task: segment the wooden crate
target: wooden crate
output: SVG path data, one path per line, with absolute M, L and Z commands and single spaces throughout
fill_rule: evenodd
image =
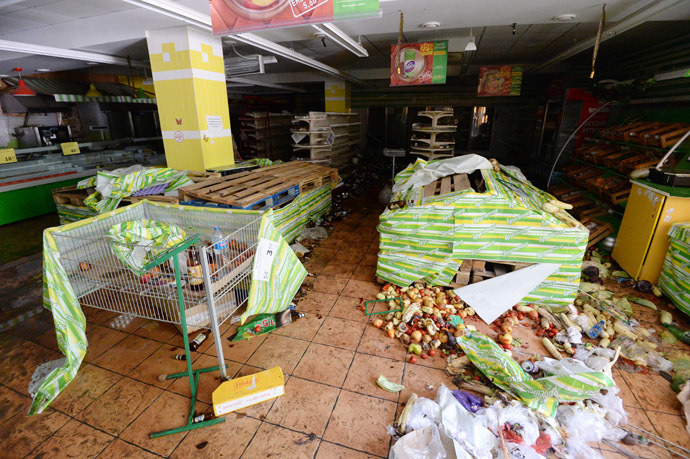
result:
M 528 266 L 532 265 L 532 263 L 515 262 L 507 261 L 464 260 L 450 285 L 453 289 L 476 283 L 521 269 Z
M 682 123 L 667 123 L 653 131 L 646 132 L 644 136 L 644 144 L 650 146 L 662 148 L 666 148 L 676 143 L 690 128 L 690 126 Z
M 660 158 L 656 153 L 648 151 L 639 152 L 634 155 L 621 160 L 617 165 L 617 169 L 622 173 L 626 175 L 635 170 L 654 166 L 658 163 Z
M 133 203 L 139 202 L 145 200 L 161 203 L 174 204 L 179 204 L 179 197 L 174 196 L 154 195 L 150 195 L 148 196 L 138 196 L 136 197 L 130 196 L 122 198 L 122 201 Z
M 604 166 L 605 166 L 611 169 L 617 169 L 618 163 L 622 160 L 631 156 L 635 155 L 637 152 L 634 150 L 622 150 L 611 154 L 607 156 L 604 160 Z
M 655 122 L 644 122 L 628 130 L 624 134 L 624 140 L 627 142 L 642 144 L 644 143 L 644 136 L 646 132 L 653 131 L 659 127 L 660 127 L 661 123 Z
M 619 149 L 619 147 L 612 145 L 598 145 L 597 148 L 591 149 L 584 153 L 584 160 L 592 163 L 597 164 L 597 158 L 604 155 L 609 154 Z
M 84 201 L 94 190 L 82 189 L 77 189 L 77 185 L 73 185 L 67 187 L 57 188 L 52 190 L 53 198 L 56 205 L 69 205 L 82 207 L 86 207 Z
M 581 222 L 590 232 L 589 238 L 587 246 L 589 248 L 593 246 L 597 243 L 602 240 L 609 235 L 614 233 L 613 232 L 612 226 L 608 223 L 603 222 L 593 218 L 583 218 Z
M 179 189 L 179 196 L 181 201 L 190 201 L 196 199 L 204 200 L 227 205 L 243 209 L 260 210 L 273 207 L 293 199 L 299 194 L 299 185 L 293 184 L 294 182 L 283 179 L 258 175 L 253 171 L 241 173 L 197 183 Z
M 425 199 L 465 190 L 472 188 L 469 178 L 467 174 L 456 174 L 451 176 L 447 176 L 428 184 L 423 187 L 423 198 Z

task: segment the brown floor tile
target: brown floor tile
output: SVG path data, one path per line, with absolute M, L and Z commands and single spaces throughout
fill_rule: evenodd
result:
M 0 438 L 2 438 L 2 452 L 3 458 L 22 458 L 35 448 L 43 443 L 55 432 L 67 423 L 71 419 L 63 414 L 49 408 L 41 414 L 30 417 L 25 415 L 30 405 L 29 400 L 23 408 L 23 412 L 0 425 Z
M 352 351 L 315 343 L 311 343 L 298 365 L 293 374 L 298 377 L 338 387 L 341 387 L 347 374 L 354 356 L 354 352 Z
M 321 440 L 317 439 L 312 439 L 307 435 L 295 432 L 276 426 L 264 423 L 260 428 L 242 456 L 243 459 L 264 458 L 278 459 L 282 458 L 289 459 L 296 459 L 301 458 L 308 459 L 312 459 Z
M 56 335 L 55 329 L 53 327 L 39 335 L 32 341 L 54 351 L 61 352 L 58 345 Z
M 685 420 L 680 415 L 674 415 L 652 411 L 646 411 L 647 416 L 658 433 L 660 437 L 671 442 L 678 444 L 686 449 L 690 449 L 690 435 L 685 428 L 686 424 Z
M 386 434 L 386 426 L 394 422 L 396 404 L 392 402 L 342 390 L 323 439 L 362 451 L 366 451 L 383 457 L 388 454 L 389 440 Z
M 158 341 L 167 342 L 177 334 L 179 333 L 173 324 L 154 320 L 149 320 L 141 325 L 141 326 L 133 332 L 136 335 Z
M 161 389 L 127 378 L 123 378 L 77 416 L 81 420 L 92 426 L 105 431 L 113 435 L 117 435 L 121 432 L 162 393 Z
M 121 314 L 117 312 L 114 312 L 92 307 L 83 307 L 82 310 L 87 321 L 92 322 L 98 324 L 104 324 L 108 323 Z
M 237 341 L 228 341 L 226 337 L 222 337 L 225 341 L 223 349 L 225 358 L 241 363 L 245 363 L 262 343 L 263 343 L 268 335 L 267 334 L 254 337 L 250 339 Z
M 88 331 L 86 336 L 88 341 L 87 353 L 84 358 L 84 361 L 91 362 L 118 343 L 125 339 L 128 335 L 122 332 L 98 325 L 96 325 Z M 94 308 L 86 308 L 90 310 Z
M 359 265 L 362 260 L 364 256 L 366 251 L 353 250 L 349 249 L 350 250 L 342 250 L 335 256 L 333 260 L 339 263 Z M 353 271 L 351 274 L 355 272 Z
M 200 374 L 199 381 L 199 385 L 197 389 L 197 400 L 208 404 L 212 404 L 212 394 L 222 383 L 219 371 L 213 371 Z M 173 383 L 168 390 L 187 397 L 191 397 L 189 379 L 186 375 L 183 377 L 175 379 Z M 218 362 L 217 357 L 202 355 L 194 361 L 193 369 L 200 369 L 209 367 L 218 366 Z M 243 365 L 230 361 L 226 361 L 227 365 L 226 371 L 229 378 L 233 378 Z
M 172 384 L 172 380 L 159 381 L 158 376 L 166 374 L 171 374 L 184 371 L 187 369 L 186 361 L 176 360 L 175 355 L 184 355 L 184 349 L 178 347 L 167 345 L 163 345 L 128 373 L 128 377 L 165 389 Z M 192 353 L 192 358 L 198 358 L 199 353 Z
M 320 246 L 315 248 L 312 252 L 312 257 L 319 259 L 332 259 L 338 253 L 338 249 L 331 249 Z M 349 233 L 344 233 L 347 234 Z M 341 239 L 343 238 L 338 238 Z
M 627 416 L 627 424 L 639 427 L 655 434 L 659 434 L 659 432 L 651 422 L 648 413 L 644 409 L 638 408 L 632 408 L 626 406 L 625 409 Z M 620 444 L 618 446 L 633 454 L 637 455 L 644 458 L 659 458 L 670 459 L 670 456 L 666 450 L 654 445 L 647 445 L 649 446 L 640 445 L 632 447 Z M 615 448 L 602 442 L 599 447 L 603 450 L 615 451 Z M 630 431 L 642 433 L 631 426 Z
M 258 420 L 245 416 L 239 417 L 232 413 L 227 415 L 224 423 L 191 431 L 174 451 L 171 457 L 175 459 L 206 458 L 216 458 L 220 457 L 239 458 L 262 423 Z M 198 448 L 205 443 L 207 445 Z
M 52 407 L 71 416 L 75 416 L 85 409 L 89 405 L 120 380 L 122 376 L 107 370 L 88 364 L 82 364 L 76 376 L 51 404 Z
M 450 389 L 456 388 L 452 382 L 452 378 L 443 371 L 414 364 L 406 363 L 404 373 L 402 385 L 406 386 L 400 394 L 400 401 L 403 402 L 407 400 L 412 393 L 416 393 L 418 396 L 435 399 L 437 389 L 443 384 Z M 427 390 L 427 384 L 433 385 L 433 390 Z
M 376 282 L 376 266 L 360 264 L 353 274 L 351 278 L 357 280 L 372 282 Z
M 389 337 L 385 332 L 380 329 L 368 324 L 358 348 L 356 352 L 390 358 L 395 360 L 404 361 L 406 357 L 406 347 L 401 343 L 399 339 Z M 378 317 L 384 317 L 383 315 Z
M 643 409 L 657 411 L 677 415 L 681 409 L 681 405 L 677 398 L 675 393 L 671 390 L 670 385 L 665 379 L 657 374 L 651 374 L 645 375 L 637 373 L 633 374 L 621 371 L 623 378 L 627 383 L 630 389 Z
M 210 333 L 197 350 L 196 352 L 211 355 L 217 358 L 217 351 L 215 343 L 216 338 L 215 335 L 207 330 L 206 332 Z M 222 345 L 228 343 L 227 339 L 224 338 L 231 335 L 227 332 L 231 327 L 228 319 L 224 324 L 219 326 L 219 331 L 221 336 L 220 340 Z M 233 331 L 232 333 L 236 332 L 236 327 L 232 327 Z M 226 349 L 227 348 L 223 347 L 223 353 L 225 354 Z
M 365 323 L 352 321 L 331 317 L 327 317 L 313 341 L 317 343 L 325 344 L 345 348 L 351 350 L 356 350 L 366 325 Z
M 277 366 L 281 367 L 283 372 L 291 375 L 305 351 L 309 343 L 304 341 L 271 334 L 270 334 L 254 354 L 247 362 L 250 365 L 262 368 L 267 369 Z
M 285 395 L 278 397 L 266 417 L 267 421 L 295 430 L 309 434 L 313 433 L 320 437 L 324 431 L 340 391 L 336 388 L 293 377 L 288 382 L 285 386 Z
M 277 329 L 272 332 L 272 334 L 283 336 L 311 341 L 318 331 L 324 320 L 324 316 L 321 314 L 305 313 L 305 316 L 286 326 Z
M 92 361 L 92 363 L 123 375 L 128 373 L 164 344 L 134 335 L 130 335 L 122 341 Z
M 621 370 L 614 369 L 612 372 L 616 385 L 620 390 L 618 395 L 623 401 L 624 407 L 639 408 L 641 407 L 620 371 Z
M 323 241 L 319 242 L 319 247 L 321 247 L 325 249 L 335 249 L 337 250 L 343 247 L 345 243 L 344 242 L 343 240 L 331 239 L 330 238 Z
M 26 340 L 35 341 L 37 337 L 49 330 L 54 330 L 54 324 L 52 317 L 48 311 L 44 309 L 39 315 L 30 318 L 17 324 L 9 329 L 9 332 L 13 335 Z
M 323 292 L 312 291 L 297 302 L 296 309 L 300 312 L 308 312 L 316 314 L 327 315 L 338 297 L 336 294 L 322 293 Z
M 364 302 L 357 298 L 340 296 L 329 313 L 329 316 L 344 319 L 362 322 L 367 322 L 368 318 L 360 307 L 364 307 Z
M 302 264 L 309 273 L 316 275 L 320 274 L 323 270 L 328 264 L 330 260 L 326 259 L 316 258 L 311 258 Z
M 100 459 L 118 459 L 127 458 L 150 459 L 159 457 L 138 447 L 125 442 L 119 439 L 115 439 L 98 457 Z
M 30 398 L 11 389 L 5 386 L 0 385 L 0 424 L 19 413 L 25 416 L 26 408 L 31 402 Z
M 102 432 L 76 420 L 71 420 L 50 438 L 31 453 L 34 457 L 49 457 L 72 458 L 95 457 L 108 446 L 114 437 Z
M 357 268 L 358 262 L 346 262 L 338 261 L 334 259 L 322 270 L 321 275 L 325 275 L 342 278 L 349 279 Z
M 353 279 L 350 280 L 341 294 L 343 295 L 358 298 L 363 297 L 366 299 L 374 299 L 376 295 L 381 290 L 381 286 L 374 282 L 370 282 Z
M 313 289 L 316 292 L 323 292 L 323 293 L 339 295 L 345 287 L 348 281 L 348 278 L 344 278 L 325 275 L 322 273 L 315 278 Z
M 242 415 L 250 416 L 256 419 L 262 419 L 266 416 L 273 405 L 276 399 L 272 399 L 267 401 L 244 408 L 233 413 L 228 414 L 227 417 L 230 418 L 234 415 L 239 416 L 244 416 Z M 237 378 L 257 373 L 262 371 L 264 369 L 248 365 L 244 365 L 234 377 Z M 289 375 L 284 374 L 284 383 L 286 384 L 290 379 Z
M 20 345 L 14 347 L 2 356 L 2 371 L 0 371 L 0 382 L 21 393 L 26 393 L 27 388 L 32 376 L 38 365 L 50 361 L 63 357 L 63 355 L 34 343 L 30 341 L 26 341 L 21 338 L 14 338 Z
M 363 354 L 357 353 L 349 371 L 345 382 L 342 388 L 350 391 L 364 394 L 387 399 L 396 402 L 398 401 L 398 393 L 389 392 L 379 387 L 376 382 L 379 376 L 383 375 L 390 381 L 399 385 L 402 381 L 404 362 Z
M 132 422 L 120 435 L 121 439 L 163 456 L 168 456 L 181 441 L 186 433 L 169 435 L 151 439 L 148 434 L 156 432 L 183 426 L 187 423 L 190 405 L 190 399 L 166 391 L 157 399 Z M 197 403 L 195 413 L 206 413 L 209 409 L 209 405 L 202 403 Z
M 330 442 L 322 441 L 316 454 L 315 459 L 373 459 L 377 457 L 347 448 Z

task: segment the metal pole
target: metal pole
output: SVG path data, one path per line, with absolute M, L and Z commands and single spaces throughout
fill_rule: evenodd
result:
M 211 329 L 213 333 L 221 377 L 220 379 L 224 381 L 228 379 L 224 361 L 224 357 L 218 323 L 215 305 L 215 299 L 213 293 L 212 280 L 209 268 L 207 254 L 208 253 L 207 249 L 204 245 L 201 249 L 201 263 L 205 286 L 208 307 L 208 311 L 210 318 Z

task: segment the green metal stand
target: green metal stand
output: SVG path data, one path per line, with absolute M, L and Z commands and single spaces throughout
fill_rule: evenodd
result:
M 177 255 L 198 241 L 198 237 L 185 241 L 181 244 L 167 251 L 160 257 L 146 266 L 147 271 L 159 265 L 171 258 L 173 259 L 176 287 L 180 312 L 180 323 L 182 330 L 186 359 L 187 371 L 166 376 L 166 380 L 188 376 L 190 385 L 191 404 L 187 422 L 187 424 L 183 426 L 150 434 L 150 439 L 192 430 L 224 422 L 226 417 L 214 418 L 206 421 L 194 422 L 194 413 L 198 386 L 200 374 L 220 370 L 219 366 L 210 367 L 196 370 L 192 370 L 192 361 L 190 351 L 184 303 L 180 273 L 178 256 Z

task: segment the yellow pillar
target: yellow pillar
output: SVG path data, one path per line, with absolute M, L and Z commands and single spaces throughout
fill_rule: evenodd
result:
M 351 110 L 350 83 L 344 80 L 334 79 L 324 80 L 325 94 L 325 112 L 350 112 Z
M 164 146 L 168 167 L 200 171 L 215 167 L 229 165 L 234 163 L 223 55 L 221 39 L 199 30 L 184 26 L 154 31 L 147 31 L 147 39 Z

